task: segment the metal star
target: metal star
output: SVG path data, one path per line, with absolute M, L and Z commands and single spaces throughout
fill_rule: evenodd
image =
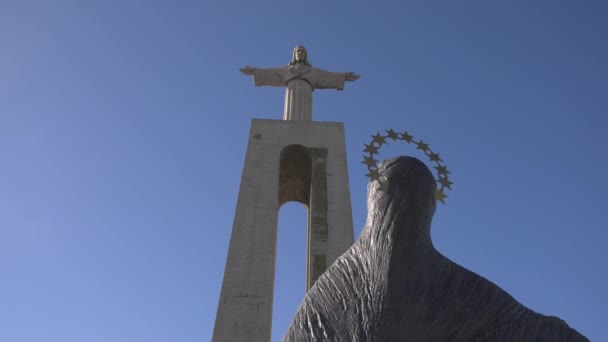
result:
M 429 157 L 431 161 L 433 161 L 437 162 L 444 161 L 440 158 L 439 154 L 433 153 L 431 150 L 429 156 Z
M 423 141 L 421 140 L 418 142 L 416 142 L 417 148 L 418 149 L 423 150 L 425 153 L 428 149 L 428 144 L 423 143 Z
M 435 201 L 439 201 L 443 204 L 445 204 L 444 199 L 448 197 L 443 191 L 443 187 L 442 189 L 436 189 L 435 194 Z
M 385 140 L 386 138 L 378 133 L 377 134 L 372 136 L 372 143 L 378 143 L 379 147 L 380 146 L 385 143 L 387 142 Z
M 388 130 L 386 130 L 387 134 L 388 137 L 395 141 L 398 139 L 399 139 L 398 133 L 396 132 L 392 129 Z
M 370 156 L 373 156 L 373 154 L 377 154 L 378 152 L 378 148 L 380 147 L 376 147 L 373 143 L 368 145 L 366 144 L 363 145 L 366 147 L 363 151 L 363 152 L 367 152 L 370 153 Z
M 370 170 L 370 172 L 365 176 L 368 176 L 370 179 L 370 181 L 379 180 L 380 175 L 379 174 L 378 170 Z
M 378 169 L 378 161 L 374 158 L 374 154 L 378 154 L 383 144 L 387 144 L 391 141 L 401 140 L 416 144 L 418 150 L 422 150 L 432 163 L 437 172 L 437 186 L 439 187 L 435 192 L 434 197 L 435 201 L 439 201 L 444 204 L 447 197 L 445 193 L 446 189 L 450 190 L 453 183 L 448 178 L 449 171 L 446 166 L 441 164 L 443 161 L 438 153 L 434 153 L 429 147 L 429 145 L 420 140 L 414 140 L 414 136 L 405 131 L 401 133 L 391 130 L 385 130 L 386 134 L 377 133 L 371 136 L 373 140 L 368 144 L 364 144 L 365 147 L 362 164 L 366 165 L 369 172 L 366 176 L 370 178 L 370 182 L 378 181 L 377 191 L 388 191 L 388 181 L 385 177 L 381 175 Z
M 413 135 L 409 135 L 405 130 L 403 134 L 402 133 L 402 138 L 400 139 L 407 141 L 405 142 L 410 143 L 414 140 L 411 139 L 413 139 Z
M 446 175 L 450 173 L 447 169 L 447 166 L 442 165 L 438 165 L 433 168 L 437 169 L 438 173 L 438 174 L 442 174 Z
M 446 175 L 446 177 L 440 177 L 438 180 L 438 182 L 442 185 L 442 189 L 444 187 L 450 189 L 451 191 L 451 185 L 454 183 L 450 181 L 449 180 Z
M 373 156 L 364 156 L 364 160 L 365 161 L 361 162 L 369 167 L 367 168 L 376 167 L 377 162 L 378 161 L 374 159 Z

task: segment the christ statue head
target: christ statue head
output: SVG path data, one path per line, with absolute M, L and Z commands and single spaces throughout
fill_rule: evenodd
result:
M 292 59 L 289 64 L 290 65 L 302 64 L 307 66 L 311 66 L 311 65 L 308 61 L 306 48 L 303 46 L 298 46 L 294 48 L 293 53 Z

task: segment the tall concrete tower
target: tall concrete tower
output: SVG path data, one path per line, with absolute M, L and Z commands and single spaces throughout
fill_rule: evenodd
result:
M 352 73 L 335 73 L 312 67 L 308 61 L 305 47 L 298 46 L 294 49 L 293 58 L 288 66 L 268 69 L 245 67 L 240 71 L 253 77 L 256 85 L 282 86 L 286 88 L 284 120 L 271 120 L 253 119 L 241 181 L 212 342 L 270 341 L 271 334 L 278 214 L 281 205 L 290 201 L 296 201 L 306 205 L 308 212 L 308 229 L 306 279 L 306 291 L 310 288 L 318 278 L 354 241 L 354 235 L 351 208 L 343 123 L 312 121 L 312 92 L 316 89 L 332 88 L 342 90 L 346 81 L 354 81 L 359 77 Z

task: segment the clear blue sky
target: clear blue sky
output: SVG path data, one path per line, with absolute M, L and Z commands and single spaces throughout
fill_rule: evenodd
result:
M 608 84 L 608 6 L 605 1 L 326 1 L 31 1 L 3 0 L 0 9 L 0 342 L 208 341 L 211 337 L 251 118 L 281 119 L 284 93 L 280 88 L 255 88 L 251 79 L 237 72 L 244 65 L 269 67 L 287 64 L 294 45 L 306 45 L 312 65 L 334 71 L 354 71 L 362 76 L 343 91 L 315 91 L 313 116 L 316 120 L 345 122 L 355 234 L 359 234 L 366 218 L 366 169 L 360 164 L 363 146 L 373 133 L 387 129 L 405 130 L 425 140 L 446 161 L 455 183 L 445 206 L 439 206 L 431 232 L 436 246 L 446 256 L 498 284 L 527 306 L 542 313 L 559 316 L 594 341 L 608 341 L 605 322 L 608 299 L 606 199 Z M 300 204 L 286 204 L 280 214 L 273 341 L 280 339 L 304 294 L 305 210 Z M 395 145 L 382 150 L 384 159 L 401 153 L 423 158 L 411 145 Z

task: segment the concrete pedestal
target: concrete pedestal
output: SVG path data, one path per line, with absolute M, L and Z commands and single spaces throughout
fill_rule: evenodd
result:
M 343 123 L 330 122 L 267 120 L 253 119 L 240 188 L 212 342 L 270 341 L 271 331 L 276 250 L 278 213 L 280 206 L 287 201 L 299 201 L 308 207 L 308 228 L 306 290 L 310 288 L 318 278 L 354 241 Z

